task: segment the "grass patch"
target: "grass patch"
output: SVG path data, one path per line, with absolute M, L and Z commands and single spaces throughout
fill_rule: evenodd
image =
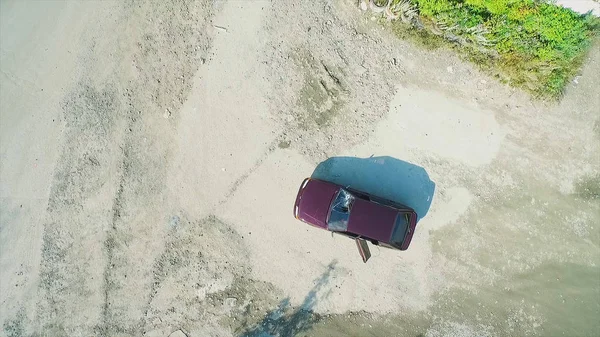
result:
M 428 30 L 424 29 L 415 29 L 397 20 L 392 26 L 394 34 L 402 39 L 409 39 L 411 40 L 421 47 L 430 50 L 434 50 L 443 47 L 447 46 L 452 47 L 452 44 L 448 41 L 442 39 L 434 34 Z
M 581 67 L 586 52 L 600 30 L 600 20 L 589 13 L 581 15 L 571 10 L 547 2 L 530 0 L 410 0 L 393 0 L 391 4 L 392 12 L 403 20 L 396 20 L 392 25 L 394 31 L 400 38 L 409 38 L 428 48 L 436 48 L 446 45 L 452 46 L 458 49 L 473 62 L 492 72 L 503 81 L 511 85 L 525 89 L 536 96 L 556 98 L 560 97 L 566 85 Z
M 600 200 L 600 175 L 595 175 L 597 176 L 592 176 L 586 177 L 582 179 L 576 184 L 575 189 L 575 194 L 580 197 L 585 199 L 592 200 Z

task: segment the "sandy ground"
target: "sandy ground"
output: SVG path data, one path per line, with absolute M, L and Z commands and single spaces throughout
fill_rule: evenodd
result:
M 1 154 L 0 293 L 1 336 L 124 336 L 595 336 L 600 335 L 600 100 L 599 92 L 600 48 L 594 45 L 583 69 L 560 102 L 540 102 L 489 77 L 447 50 L 426 51 L 392 36 L 351 0 L 292 2 L 248 1 L 172 1 L 0 2 L 0 150 Z M 301 224 L 290 214 L 299 183 L 327 158 L 337 163 L 358 163 L 385 168 L 400 160 L 419 167 L 435 185 L 430 207 L 420 222 L 409 251 L 403 252 L 372 248 L 373 259 L 363 265 L 353 242 Z M 389 184 L 397 170 L 370 180 L 360 177 L 360 166 L 339 164 L 326 172 L 334 179 L 350 178 L 392 196 L 403 187 Z
M 590 12 L 596 16 L 600 16 L 600 2 L 593 0 L 559 0 L 555 3 L 564 7 L 569 8 L 581 14 L 585 14 Z

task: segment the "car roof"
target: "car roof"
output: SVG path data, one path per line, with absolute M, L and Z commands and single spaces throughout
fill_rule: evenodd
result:
M 393 208 L 365 200 L 356 198 L 352 206 L 348 222 L 348 231 L 365 237 L 371 239 L 384 242 L 390 242 L 395 223 L 396 217 L 399 212 Z

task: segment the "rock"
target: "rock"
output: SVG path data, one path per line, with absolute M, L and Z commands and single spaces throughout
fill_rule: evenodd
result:
M 164 332 L 160 330 L 152 330 L 143 334 L 144 337 L 162 337 L 164 336 Z
M 360 9 L 364 11 L 366 11 L 368 8 L 368 4 L 366 0 L 361 0 L 360 3 Z
M 237 304 L 237 298 L 231 297 L 226 299 L 225 298 L 224 304 L 229 307 L 232 308 Z
M 172 228 L 177 228 L 179 226 L 180 220 L 179 216 L 175 215 L 173 216 L 172 216 L 169 222 L 169 224 L 171 227 Z
M 188 337 L 182 330 L 178 330 L 174 332 L 169 335 L 168 337 Z
M 453 67 L 449 66 L 447 68 L 447 72 L 449 73 L 453 73 L 454 72 Z

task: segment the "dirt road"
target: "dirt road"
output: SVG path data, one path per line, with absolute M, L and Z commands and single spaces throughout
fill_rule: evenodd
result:
M 349 0 L 294 2 L 247 1 L 25 2 L 0 2 L 0 166 L 0 314 L 4 336 L 431 336 L 591 336 L 600 334 L 600 148 L 600 99 L 599 95 L 600 47 L 593 47 L 582 73 L 569 87 L 561 102 L 540 102 L 489 77 L 447 50 L 426 51 L 394 37 Z M 352 241 L 304 226 L 292 217 L 291 209 L 299 183 L 329 157 L 351 178 L 357 168 L 341 158 L 368 158 L 360 162 L 385 167 L 394 158 L 420 167 L 435 184 L 431 204 L 406 252 L 374 249 L 370 263 L 362 264 Z M 395 194 L 399 186 L 382 186 L 369 178 L 382 193 Z M 336 180 L 339 173 L 326 171 Z

